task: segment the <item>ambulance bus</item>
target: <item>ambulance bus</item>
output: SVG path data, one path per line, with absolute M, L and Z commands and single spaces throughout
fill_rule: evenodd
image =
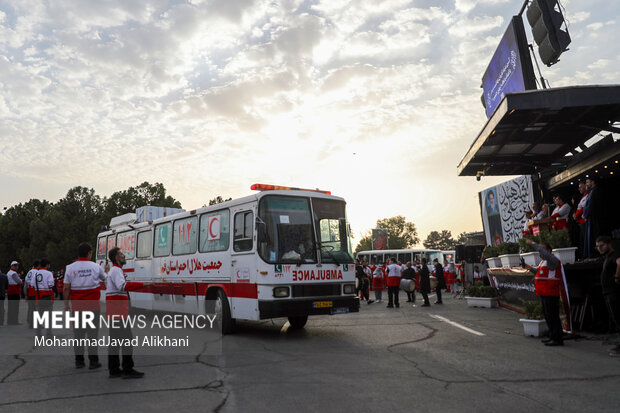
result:
M 97 240 L 97 263 L 105 265 L 107 252 L 115 245 L 122 249 L 127 261 L 123 268 L 129 282 L 149 282 L 148 286 L 130 294 L 131 305 L 137 308 L 195 314 L 216 313 L 219 327 L 224 334 L 234 331 L 235 320 L 260 320 L 287 316 L 292 328 L 302 328 L 310 315 L 336 314 L 360 311 L 355 289 L 355 273 L 344 200 L 325 191 L 256 184 L 250 189 L 261 191 L 250 196 L 145 222 L 126 220 L 99 234 Z

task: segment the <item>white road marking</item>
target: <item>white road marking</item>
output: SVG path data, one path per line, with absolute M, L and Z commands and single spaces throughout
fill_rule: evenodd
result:
M 464 326 L 460 324 L 447 319 L 441 316 L 437 315 L 429 314 L 430 317 L 434 318 L 447 323 L 463 330 L 472 334 L 479 336 L 485 336 L 485 334 L 474 330 Z

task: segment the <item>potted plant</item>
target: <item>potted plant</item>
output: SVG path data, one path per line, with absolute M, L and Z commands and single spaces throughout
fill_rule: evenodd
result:
M 568 229 L 565 228 L 558 231 L 552 231 L 548 233 L 548 242 L 552 249 L 552 253 L 564 264 L 573 264 L 575 261 L 575 254 L 578 247 L 571 246 L 571 238 Z
M 498 247 L 491 246 L 486 248 L 485 252 L 485 256 L 487 264 L 488 264 L 489 268 L 494 268 L 501 267 L 501 263 L 498 257 L 499 254 Z
M 533 266 L 538 266 L 541 260 L 540 255 L 531 245 L 527 244 L 526 239 L 530 239 L 537 243 L 540 243 L 540 236 L 526 235 L 525 234 L 524 238 L 519 239 L 519 244 L 521 252 L 520 256 L 521 256 L 526 264 Z
M 466 298 L 468 307 L 476 307 L 491 308 L 498 307 L 498 301 L 496 292 L 494 288 L 490 286 L 484 286 L 480 281 L 474 283 L 467 288 L 467 294 Z
M 500 257 L 502 267 L 517 267 L 520 265 L 519 244 L 514 242 L 503 242 L 499 247 L 499 259 Z
M 537 301 L 524 301 L 525 318 L 519 320 L 523 325 L 524 329 L 524 333 L 526 336 L 539 337 L 547 333 L 548 327 L 544 319 L 541 302 Z

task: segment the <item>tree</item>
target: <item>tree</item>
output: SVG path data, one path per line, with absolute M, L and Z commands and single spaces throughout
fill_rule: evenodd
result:
M 218 195 L 217 197 L 210 200 L 208 205 L 210 206 L 218 204 L 232 200 L 232 198 L 223 199 L 222 197 Z
M 405 217 L 399 215 L 394 217 L 377 220 L 376 227 L 386 229 L 388 233 L 388 245 L 390 249 L 400 249 L 412 247 L 420 242 L 420 240 L 414 223 L 406 221 Z M 369 231 L 359 242 L 355 250 L 355 254 L 361 251 L 372 249 L 371 242 L 371 234 Z
M 455 245 L 464 245 L 467 241 L 467 239 L 466 232 L 461 232 L 463 233 L 460 233 L 455 243 Z
M 423 243 L 424 247 L 428 249 L 447 250 L 451 250 L 458 244 L 452 237 L 451 231 L 446 230 L 442 230 L 441 233 L 435 231 L 431 231 Z

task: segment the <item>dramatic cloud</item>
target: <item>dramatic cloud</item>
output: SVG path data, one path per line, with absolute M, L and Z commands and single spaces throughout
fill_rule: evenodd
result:
M 486 120 L 480 101 L 480 81 L 489 60 L 518 5 L 506 0 L 391 0 L 271 1 L 251 0 L 147 0 L 139 1 L 19 0 L 0 4 L 0 179 L 3 183 L 5 207 L 32 197 L 58 199 L 73 185 L 91 186 L 104 195 L 144 181 L 160 181 L 188 208 L 200 206 L 215 195 L 238 196 L 246 194 L 250 184 L 259 181 L 330 189 L 349 200 L 349 215 L 358 234 L 371 227 L 377 218 L 400 214 L 415 221 L 423 235 L 430 230 L 451 229 L 453 233 L 481 228 L 475 193 L 496 181 L 478 183 L 455 177 L 456 166 Z M 559 64 L 543 71 L 553 86 L 589 83 L 617 83 L 620 76 L 616 23 L 620 8 L 615 2 L 596 0 L 589 2 L 564 1 L 573 42 Z M 458 215 L 450 207 L 453 198 L 464 199 Z

